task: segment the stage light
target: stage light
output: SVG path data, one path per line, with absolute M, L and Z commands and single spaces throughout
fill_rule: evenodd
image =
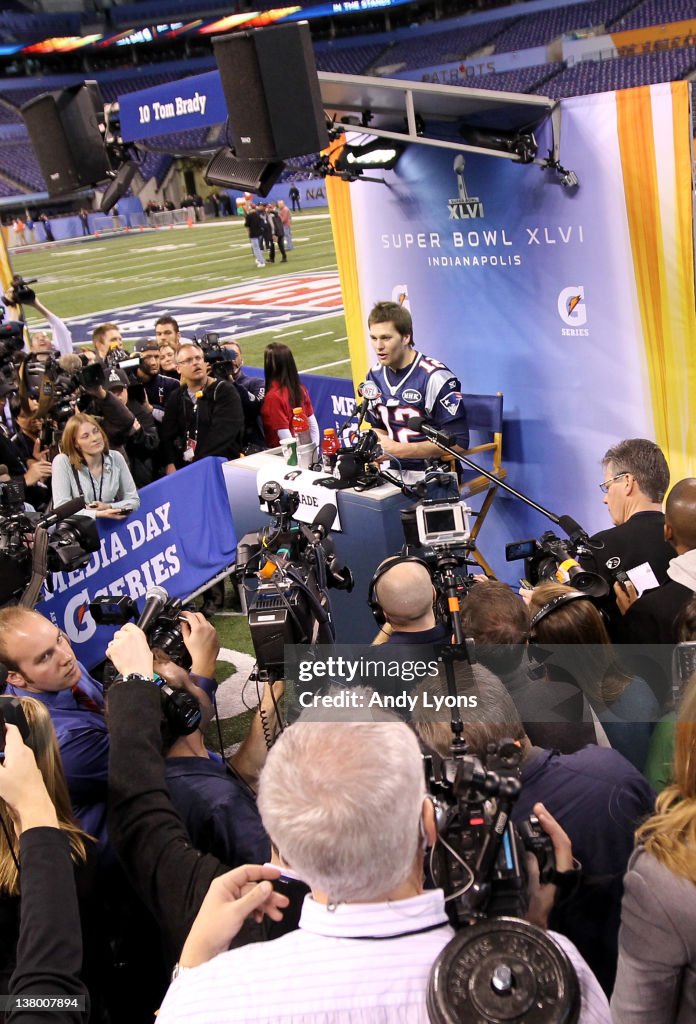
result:
M 404 150 L 404 146 L 378 138 L 372 142 L 359 146 L 348 144 L 343 148 L 336 161 L 336 168 L 338 172 L 347 171 L 359 175 L 366 169 L 391 169 L 396 165 Z

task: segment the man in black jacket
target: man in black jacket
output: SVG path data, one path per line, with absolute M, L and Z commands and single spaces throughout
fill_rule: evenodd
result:
M 235 385 L 228 381 L 217 381 L 209 376 L 203 353 L 197 344 L 188 341 L 179 348 L 176 365 L 181 377 L 181 386 L 168 398 L 160 432 L 166 465 L 166 473 L 170 474 L 190 463 L 212 455 L 234 459 L 239 457 L 243 446 L 244 418 L 241 402 Z

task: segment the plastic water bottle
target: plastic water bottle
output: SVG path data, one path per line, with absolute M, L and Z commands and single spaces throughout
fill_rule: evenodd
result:
M 291 424 L 291 429 L 292 433 L 297 439 L 299 445 L 311 444 L 311 435 L 309 421 L 302 407 L 293 408 L 293 414 Z
M 328 428 L 324 430 L 321 447 L 322 455 L 322 464 L 323 468 L 326 473 L 333 474 L 337 460 L 337 454 L 340 449 L 340 443 L 334 428 Z

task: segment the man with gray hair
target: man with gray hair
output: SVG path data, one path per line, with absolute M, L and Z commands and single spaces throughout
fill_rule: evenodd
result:
M 624 630 L 612 591 L 619 571 L 628 572 L 647 563 L 655 579 L 654 587 L 667 581 L 667 569 L 674 552 L 664 538 L 664 518 L 662 504 L 669 485 L 670 473 L 664 454 L 656 443 L 644 438 L 633 438 L 621 441 L 607 450 L 602 460 L 604 479 L 599 485 L 614 526 L 591 537 L 592 554 L 580 557 L 583 568 L 598 572 L 609 584 L 611 594 L 598 605 L 606 616 L 608 629 L 614 642 L 624 640 Z
M 599 485 L 614 526 L 591 537 L 597 569 L 612 585 L 614 581 L 610 574 L 619 570 L 628 571 L 645 562 L 649 563 L 658 583 L 666 581 L 669 561 L 673 556 L 673 551 L 663 538 L 664 520 L 662 504 L 669 485 L 670 473 L 665 457 L 658 445 L 647 439 L 635 438 L 622 441 L 607 450 L 602 461 L 604 479 Z
M 228 948 L 243 918 L 252 911 L 277 914 L 283 899 L 271 890 L 272 869 L 247 866 L 215 879 L 184 946 L 176 976 L 158 1015 L 159 1024 L 299 1020 L 309 1024 L 426 1024 L 426 990 L 433 963 L 454 934 L 448 922 L 442 889 L 423 891 L 423 851 L 436 840 L 433 806 L 425 793 L 422 761 L 418 742 L 408 726 L 396 721 L 331 721 L 301 719 L 283 733 L 269 755 L 261 777 L 258 801 L 263 821 L 284 863 L 311 886 L 311 894 L 305 897 L 298 930 L 271 942 Z M 608 1005 L 582 959 L 570 944 L 564 945 L 577 968 L 583 995 L 582 1024 L 609 1022 Z M 557 840 L 560 830 L 540 804 L 535 807 L 542 823 Z

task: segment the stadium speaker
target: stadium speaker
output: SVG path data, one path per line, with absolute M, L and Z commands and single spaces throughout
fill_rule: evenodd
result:
M 23 105 L 21 111 L 50 196 L 61 196 L 102 181 L 107 177 L 110 166 L 102 134 L 99 128 L 99 118 L 103 118 L 103 102 L 97 82 L 89 81 L 55 92 L 42 94 Z
M 262 197 L 266 196 L 280 176 L 284 167 L 283 162 L 274 162 L 261 159 L 239 159 L 228 147 L 224 147 L 213 156 L 204 173 L 206 184 L 238 189 Z
M 308 23 L 302 22 L 212 38 L 213 47 L 224 93 L 235 151 L 238 157 L 274 161 L 317 153 L 329 144 Z

